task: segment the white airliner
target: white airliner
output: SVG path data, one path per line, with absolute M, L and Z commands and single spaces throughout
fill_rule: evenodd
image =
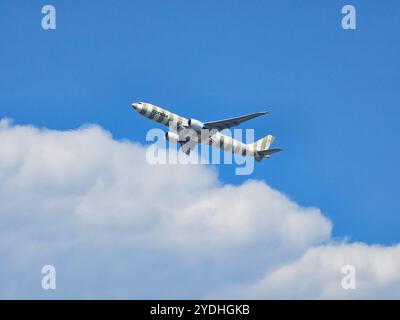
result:
M 187 119 L 152 104 L 143 102 L 136 102 L 132 104 L 133 108 L 142 115 L 154 121 L 169 127 L 170 129 L 165 135 L 166 140 L 172 143 L 181 145 L 183 151 L 188 155 L 195 144 L 199 142 L 201 143 L 215 146 L 225 151 L 233 152 L 245 156 L 253 156 L 258 162 L 265 158 L 269 158 L 271 154 L 282 151 L 282 149 L 269 149 L 276 137 L 269 135 L 253 143 L 246 144 L 231 137 L 222 134 L 220 131 L 240 124 L 246 121 L 265 114 L 269 112 L 259 112 L 247 115 L 218 121 L 204 122 L 194 119 Z

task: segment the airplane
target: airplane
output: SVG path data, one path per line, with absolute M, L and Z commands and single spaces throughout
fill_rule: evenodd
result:
M 220 130 L 231 128 L 251 119 L 267 114 L 269 112 L 258 112 L 242 116 L 217 121 L 203 122 L 192 118 L 188 119 L 170 112 L 167 110 L 152 104 L 144 102 L 136 102 L 131 105 L 133 109 L 145 117 L 163 125 L 167 126 L 171 129 L 165 135 L 165 139 L 171 143 L 180 144 L 183 152 L 189 155 L 191 150 L 201 137 L 200 141 L 201 143 L 215 146 L 225 151 L 229 151 L 244 156 L 253 156 L 255 160 L 260 161 L 264 158 L 268 158 L 273 154 L 282 151 L 282 149 L 270 149 L 271 144 L 274 142 L 275 138 L 272 134 L 258 140 L 253 143 L 246 144 L 231 137 L 222 134 Z M 190 132 L 194 132 L 195 136 L 186 135 L 181 133 L 191 128 Z M 203 136 L 206 132 L 206 138 Z

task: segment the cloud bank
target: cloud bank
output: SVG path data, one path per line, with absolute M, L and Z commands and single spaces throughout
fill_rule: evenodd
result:
M 14 125 L 4 118 L 0 124 L 0 298 L 209 298 L 400 298 L 400 246 L 387 247 L 366 245 L 361 243 L 335 243 L 331 237 L 332 223 L 316 208 L 304 208 L 262 181 L 250 180 L 240 185 L 222 185 L 212 167 L 197 165 L 151 165 L 146 162 L 145 146 L 127 141 L 117 141 L 102 128 L 92 125 L 69 131 L 48 130 L 26 125 Z M 55 265 L 57 272 L 57 289 L 46 291 L 40 287 L 41 267 L 47 264 Z M 347 264 L 354 265 L 357 271 L 357 290 L 343 290 L 341 267 Z

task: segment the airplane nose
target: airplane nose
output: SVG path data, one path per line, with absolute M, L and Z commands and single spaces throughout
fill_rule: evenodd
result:
M 136 103 L 132 103 L 132 108 L 138 112 L 141 113 L 144 108 L 144 104 L 141 102 L 134 102 Z

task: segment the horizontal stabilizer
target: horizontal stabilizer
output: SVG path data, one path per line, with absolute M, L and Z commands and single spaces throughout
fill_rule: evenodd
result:
M 271 149 L 258 151 L 258 154 L 260 154 L 264 156 L 270 156 L 272 154 L 283 151 L 283 149 L 275 148 L 276 149 Z

